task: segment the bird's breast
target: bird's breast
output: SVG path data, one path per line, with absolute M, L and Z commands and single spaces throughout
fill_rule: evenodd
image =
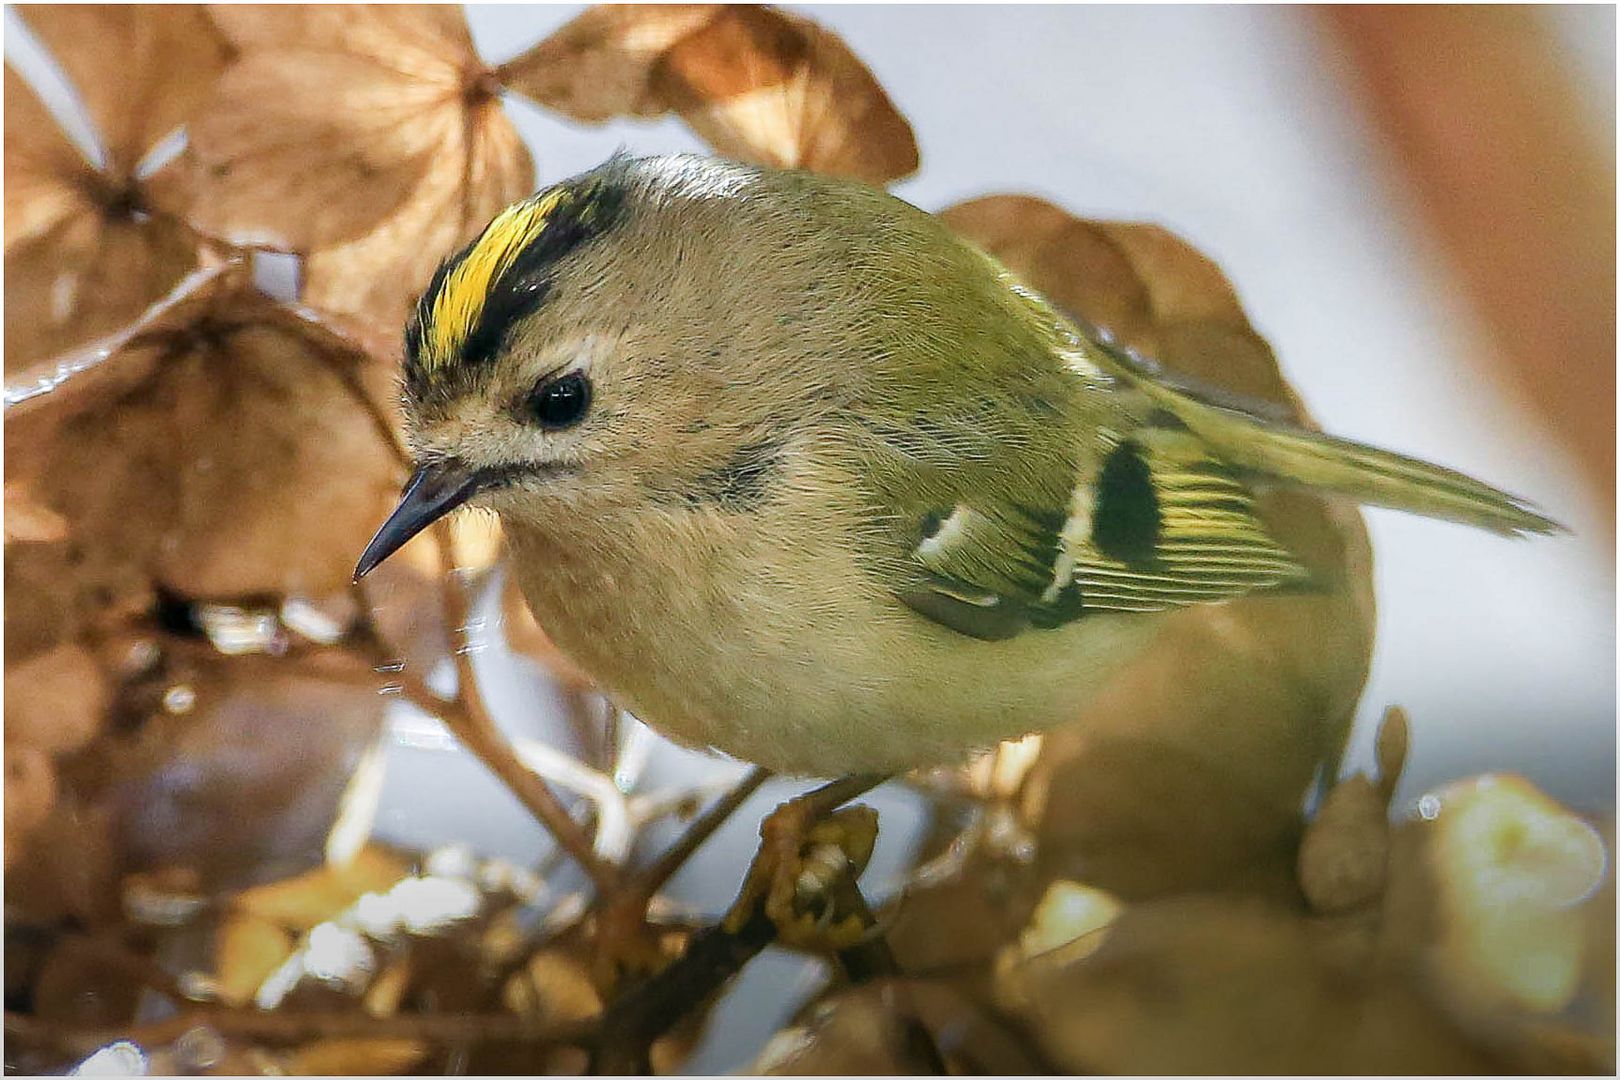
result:
M 1076 718 L 1085 702 L 1157 629 L 1154 617 L 1101 615 L 1055 630 L 1036 630 L 1000 642 L 969 639 L 917 615 L 868 578 L 834 528 L 810 538 L 800 533 L 785 554 L 766 522 L 749 528 L 717 518 L 710 521 L 627 522 L 590 542 L 517 526 L 508 527 L 521 586 L 541 626 L 617 703 L 665 735 L 688 745 L 708 746 L 784 773 L 825 776 L 861 771 L 891 771 L 959 759 L 974 749 Z

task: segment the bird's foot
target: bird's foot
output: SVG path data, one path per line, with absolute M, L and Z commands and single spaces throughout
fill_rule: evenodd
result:
M 870 928 L 863 904 L 858 911 L 839 901 L 841 881 L 854 882 L 872 855 L 878 829 L 876 810 L 863 806 L 849 807 L 826 815 L 824 788 L 783 804 L 761 823 L 761 845 L 739 895 L 723 922 L 729 933 L 738 931 L 761 903 L 783 944 L 812 951 L 842 951 L 860 942 Z

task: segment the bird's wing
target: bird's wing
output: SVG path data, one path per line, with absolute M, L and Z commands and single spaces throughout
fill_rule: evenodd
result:
M 1000 470 L 1005 482 L 985 478 L 983 469 L 965 468 L 950 494 L 934 489 L 934 503 L 918 514 L 910 559 L 917 574 L 897 595 L 914 610 L 963 634 L 986 639 L 1006 638 L 1030 628 L 1050 628 L 1094 612 L 1148 612 L 1226 600 L 1258 589 L 1303 582 L 1309 575 L 1267 532 L 1255 513 L 1253 496 L 1234 471 L 1210 455 L 1197 439 L 1182 431 L 1140 426 L 1126 434 L 1102 433 L 1094 450 L 1069 463 L 1060 479 L 1052 476 L 1053 458 L 1030 469 L 1025 461 Z

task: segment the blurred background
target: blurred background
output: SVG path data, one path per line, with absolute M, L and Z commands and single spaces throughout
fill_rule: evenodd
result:
M 1405 705 L 1417 731 L 1396 806 L 1447 779 L 1496 770 L 1519 772 L 1573 808 L 1612 816 L 1615 793 L 1615 8 L 1602 6 L 1486 9 L 879 6 L 793 6 L 844 38 L 915 128 L 923 166 L 893 190 L 927 210 L 998 191 L 1037 194 L 1085 217 L 1161 223 L 1221 266 L 1313 415 L 1328 430 L 1465 470 L 1533 501 L 1570 527 L 1571 535 L 1519 542 L 1375 509 L 1365 512 L 1376 558 L 1377 649 L 1345 767 L 1370 768 L 1373 724 L 1386 705 Z M 474 838 L 481 850 L 533 863 L 548 842 L 514 799 L 428 719 L 401 705 L 393 722 L 377 835 L 415 849 Z M 532 151 L 542 185 L 592 166 L 619 148 L 639 154 L 705 148 L 677 119 L 578 126 L 508 93 L 509 113 Z M 692 1070 L 736 1066 L 820 978 L 808 961 L 771 953 L 743 977 L 774 992 L 722 1014 Z M 578 14 L 582 6 L 467 6 L 477 49 L 491 65 L 516 56 Z M 732 890 L 759 814 L 743 813 L 680 874 L 672 893 L 714 911 Z M 5 56 L 38 90 L 67 132 L 89 145 L 88 126 L 59 71 L 8 7 Z M 734 778 L 742 767 L 680 750 L 638 730 L 628 760 L 640 787 Z M 556 693 L 531 667 L 492 650 L 479 655 L 496 715 L 532 714 L 532 701 Z M 904 790 L 878 795 L 887 830 L 872 876 L 877 890 L 917 837 Z M 790 789 L 773 782 L 749 804 L 760 811 Z M 426 784 L 444 795 L 423 812 Z

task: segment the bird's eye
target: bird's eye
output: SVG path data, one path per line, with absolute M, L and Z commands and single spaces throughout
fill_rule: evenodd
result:
M 591 399 L 591 387 L 589 379 L 581 372 L 575 371 L 545 383 L 536 388 L 529 401 L 530 412 L 543 428 L 554 430 L 570 427 L 579 422 L 587 412 Z

